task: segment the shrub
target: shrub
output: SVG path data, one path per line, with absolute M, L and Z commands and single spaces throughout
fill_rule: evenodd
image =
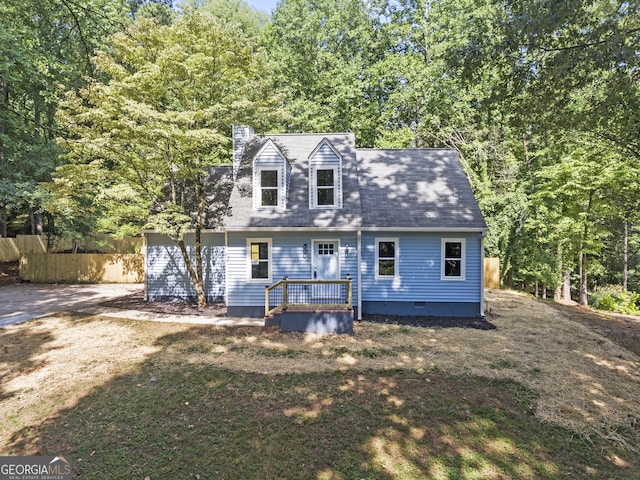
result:
M 637 314 L 640 310 L 637 303 L 640 298 L 640 294 L 635 292 L 625 290 L 622 286 L 616 285 L 604 285 L 606 286 L 596 287 L 590 296 L 589 301 L 590 306 L 596 309 L 611 311 L 627 314 Z

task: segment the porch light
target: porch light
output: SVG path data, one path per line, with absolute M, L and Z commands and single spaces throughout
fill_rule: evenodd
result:
M 349 243 L 346 243 L 345 246 L 345 258 L 348 258 L 349 252 Z
M 302 248 L 303 252 L 303 258 L 306 258 L 307 256 L 308 251 L 308 247 L 306 243 L 304 243 Z

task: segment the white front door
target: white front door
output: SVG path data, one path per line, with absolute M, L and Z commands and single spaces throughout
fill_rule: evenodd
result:
M 340 278 L 339 254 L 339 241 L 318 240 L 313 242 L 313 280 L 334 280 Z M 313 291 L 313 296 L 320 301 L 324 298 L 328 301 L 332 300 L 335 301 L 340 291 L 338 285 L 315 285 Z

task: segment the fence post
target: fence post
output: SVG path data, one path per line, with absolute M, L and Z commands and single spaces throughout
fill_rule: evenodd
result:
M 352 279 L 351 274 L 347 273 L 345 277 L 348 282 L 347 285 L 347 302 L 348 308 L 352 308 Z
M 269 301 L 269 286 L 265 286 L 265 317 L 267 317 L 269 313 L 270 308 Z
M 283 288 L 283 293 L 282 308 L 283 310 L 287 309 L 288 305 L 288 282 L 287 277 L 285 277 L 282 282 Z

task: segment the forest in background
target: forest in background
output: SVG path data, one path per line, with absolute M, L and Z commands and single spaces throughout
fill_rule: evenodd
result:
M 449 147 L 459 153 L 489 227 L 484 254 L 501 258 L 502 283 L 543 297 L 572 297 L 585 305 L 588 297 L 625 296 L 616 302 L 633 310 L 636 298 L 625 291 L 640 292 L 640 2 L 636 1 L 582 0 L 281 0 L 271 16 L 253 9 L 242 0 L 185 0 L 174 6 L 170 0 L 1 0 L 0 5 L 0 237 L 32 232 L 78 239 L 94 231 L 132 236 L 149 224 L 178 238 L 193 221 L 184 208 L 186 182 L 202 213 L 207 207 L 201 190 L 209 166 L 231 161 L 231 123 L 249 123 L 259 132 L 353 131 L 359 147 Z M 164 205 L 149 218 L 150 207 Z

